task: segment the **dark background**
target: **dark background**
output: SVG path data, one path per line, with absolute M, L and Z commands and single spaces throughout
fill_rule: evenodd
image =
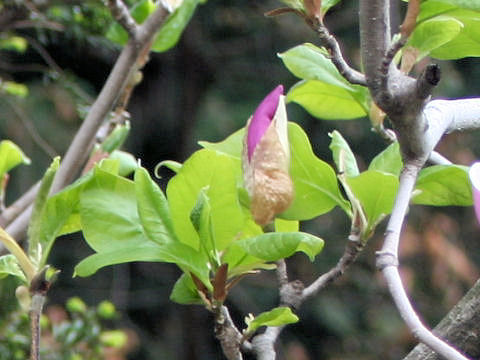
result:
M 144 70 L 144 80 L 135 90 L 129 108 L 132 118 L 132 130 L 125 149 L 142 159 L 142 164 L 151 171 L 158 162 L 168 159 L 183 161 L 198 148 L 198 140 L 218 141 L 242 127 L 261 99 L 280 82 L 288 89 L 297 81 L 282 64 L 276 54 L 304 42 L 318 43 L 314 33 L 294 15 L 266 18 L 263 13 L 280 5 L 275 1 L 211 0 L 199 7 L 177 46 L 166 53 L 154 54 Z M 63 154 L 81 121 L 78 104 L 87 105 L 101 88 L 118 54 L 118 48 L 96 36 L 104 25 L 95 24 L 86 29 L 73 25 L 60 32 L 30 29 L 18 30 L 46 51 L 61 70 L 61 76 L 53 76 L 50 67 L 32 45 L 23 55 L 5 51 L 0 54 L 0 71 L 3 79 L 12 79 L 29 85 L 30 95 L 22 100 L 4 96 L 0 100 L 0 138 L 8 138 L 17 143 L 32 160 L 32 165 L 19 167 L 11 173 L 7 205 L 39 179 L 51 160 L 52 153 L 32 139 L 32 133 L 44 138 L 55 153 Z M 64 304 L 69 297 L 78 295 L 91 305 L 106 299 L 111 299 L 123 313 L 116 325 L 134 330 L 140 340 L 129 359 L 222 359 L 221 350 L 214 337 L 212 316 L 200 306 L 183 306 L 168 301 L 169 294 L 181 271 L 174 266 L 157 263 L 136 263 L 119 265 L 103 269 L 90 278 L 72 278 L 73 266 L 92 252 L 78 234 L 58 239 L 49 261 L 63 271 L 50 292 L 48 304 Z M 344 276 L 299 309 L 300 322 L 284 329 L 279 342 L 279 359 L 399 359 L 415 344 L 391 302 L 383 280 L 374 265 L 374 252 L 380 247 L 383 227 L 379 227 L 364 253 Z M 410 211 L 402 242 L 401 271 L 414 303 L 428 324 L 435 325 L 477 279 L 480 261 L 478 241 L 480 234 L 471 208 L 431 208 L 415 206 Z M 372 133 L 367 119 L 344 121 L 325 121 L 313 118 L 297 105 L 289 104 L 289 120 L 300 123 L 308 133 L 316 154 L 331 164 L 328 133 L 337 128 L 347 140 L 364 168 L 374 156 L 386 146 L 379 137 Z M 303 224 L 301 228 L 324 238 L 326 247 L 313 264 L 302 254 L 288 259 L 290 277 L 308 283 L 335 264 L 342 252 L 349 230 L 349 224 L 342 211 L 335 211 Z M 257 314 L 275 306 L 278 300 L 274 273 L 263 273 L 245 278 L 230 294 L 228 303 L 237 324 L 242 328 L 243 318 L 249 313 Z M 457 62 L 440 62 L 444 79 L 435 93 L 436 97 L 478 96 L 480 69 L 477 59 L 465 59 Z M 326 16 L 326 24 L 340 41 L 346 57 L 355 67 L 359 68 L 357 8 L 355 1 L 342 1 Z M 469 166 L 480 153 L 478 133 L 448 135 L 438 149 L 454 162 Z M 400 1 L 393 1 L 392 18 L 398 24 L 402 11 Z M 171 174 L 164 169 L 160 183 L 164 187 Z

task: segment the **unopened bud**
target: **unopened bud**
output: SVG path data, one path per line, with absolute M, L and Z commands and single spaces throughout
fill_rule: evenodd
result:
M 290 155 L 287 128 L 287 118 L 283 93 L 283 86 L 279 85 L 260 104 L 248 122 L 244 145 L 243 160 L 244 182 L 251 199 L 251 211 L 255 221 L 262 226 L 272 222 L 276 214 L 284 212 L 290 205 L 293 199 L 293 184 L 289 175 Z

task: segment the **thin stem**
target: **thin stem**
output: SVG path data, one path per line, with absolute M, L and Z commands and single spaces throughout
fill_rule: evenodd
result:
M 31 308 L 30 312 L 31 332 L 31 351 L 30 360 L 40 360 L 40 334 L 41 336 L 40 320 L 43 309 L 43 306 L 45 302 L 45 295 L 36 293 L 32 297 Z
M 117 22 L 126 30 L 130 37 L 134 37 L 138 25 L 137 24 L 131 15 L 125 3 L 121 0 L 106 0 L 107 4 L 110 9 L 110 11 Z
M 366 80 L 364 74 L 361 73 L 350 67 L 345 60 L 342 53 L 338 42 L 334 36 L 330 34 L 327 28 L 316 18 L 314 23 L 310 20 L 307 20 L 307 24 L 317 33 L 323 46 L 328 50 L 332 62 L 343 77 L 352 84 L 356 84 L 366 86 Z
M 344 252 L 342 256 L 334 267 L 319 277 L 303 291 L 302 296 L 302 302 L 312 297 L 317 294 L 323 289 L 342 275 L 343 275 L 346 270 L 356 259 L 363 249 L 364 247 L 363 243 L 359 241 L 355 241 L 349 240 L 345 248 Z

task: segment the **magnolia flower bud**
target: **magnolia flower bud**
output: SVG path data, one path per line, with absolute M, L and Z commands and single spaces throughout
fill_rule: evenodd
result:
M 474 205 L 476 215 L 479 222 L 480 224 L 480 162 L 475 162 L 471 167 L 469 171 L 469 177 L 472 185 Z
M 287 128 L 287 118 L 283 93 L 283 86 L 279 85 L 263 100 L 247 123 L 247 129 L 244 142 L 243 161 L 244 182 L 251 199 L 251 212 L 256 223 L 263 226 L 273 221 L 275 215 L 283 212 L 289 207 L 293 199 L 293 184 L 289 175 L 290 155 Z

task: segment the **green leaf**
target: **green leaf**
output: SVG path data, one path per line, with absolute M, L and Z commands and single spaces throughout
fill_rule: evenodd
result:
M 81 230 L 81 222 L 78 205 L 80 200 L 80 195 L 84 186 L 93 176 L 93 172 L 89 172 L 88 174 L 82 177 L 58 193 L 48 198 L 45 211 L 43 212 L 40 238 L 40 242 L 42 249 L 42 257 L 38 268 L 45 266 L 49 254 L 56 238 L 61 235 L 75 232 Z
M 98 270 L 106 266 L 127 262 L 138 261 L 167 262 L 175 264 L 186 271 L 194 273 L 207 287 L 211 287 L 209 276 L 209 270 L 206 259 L 202 254 L 188 246 L 178 242 L 172 242 L 162 245 L 149 241 L 145 241 L 140 243 L 125 246 L 121 241 L 111 246 L 111 250 L 94 254 L 81 261 L 75 268 L 75 275 L 82 276 L 90 276 Z
M 353 177 L 359 175 L 359 171 L 357 163 L 354 155 L 346 141 L 339 132 L 336 130 L 329 134 L 332 139 L 329 147 L 332 151 L 333 157 L 339 171 L 344 173 L 348 177 Z
M 139 24 L 143 23 L 150 14 L 153 13 L 156 7 L 155 3 L 151 0 L 141 0 L 134 5 L 130 10 L 130 13 L 137 23 Z M 121 25 L 116 22 L 115 21 L 107 32 L 106 37 L 110 40 L 121 45 L 125 45 L 128 40 L 128 34 Z
M 170 262 L 176 264 L 185 271 L 191 271 L 208 286 L 209 282 L 207 259 L 203 254 L 188 246 L 165 236 L 163 231 L 169 227 L 168 222 L 158 223 L 153 218 L 155 211 L 163 217 L 165 209 L 157 208 L 165 205 L 158 192 L 139 170 L 136 177 L 136 183 L 96 168 L 92 179 L 84 186 L 80 202 L 80 213 L 83 232 L 87 242 L 97 253 L 84 260 L 78 265 L 76 270 L 78 275 L 87 276 L 104 266 L 131 261 L 147 261 Z M 140 212 L 145 225 L 149 230 L 149 236 L 145 232 L 137 208 L 136 194 L 138 190 L 140 198 Z M 152 242 L 149 237 L 153 235 L 158 242 Z M 153 198 L 149 200 L 144 197 L 149 195 Z M 155 226 L 164 227 L 158 230 Z
M 438 165 L 425 168 L 420 173 L 417 180 L 415 193 L 412 202 L 416 204 L 439 206 L 448 206 L 452 205 L 459 206 L 470 206 L 473 204 L 471 187 L 468 177 L 468 167 L 456 165 Z
M 28 255 L 35 265 L 39 265 L 42 255 L 43 250 L 41 238 L 42 236 L 42 228 L 47 225 L 45 221 L 45 212 L 47 208 L 47 201 L 54 178 L 60 164 L 60 158 L 56 157 L 51 164 L 45 173 L 41 181 L 41 184 L 35 199 L 32 214 L 27 233 L 28 239 Z
M 118 161 L 119 165 L 118 171 L 118 175 L 123 176 L 127 176 L 131 174 L 139 167 L 138 162 L 135 157 L 131 154 L 127 152 L 119 150 L 115 150 L 110 154 L 109 158 Z
M 311 115 L 321 119 L 330 120 L 346 120 L 360 118 L 367 115 L 367 93 L 365 88 L 360 87 L 354 91 L 346 90 L 345 88 L 333 85 L 316 80 L 306 80 L 298 83 L 287 93 L 287 102 L 294 102 L 305 108 Z
M 393 175 L 373 170 L 368 170 L 353 178 L 347 178 L 346 180 L 350 188 L 360 203 L 367 217 L 368 224 L 366 232 L 367 236 L 373 232 L 377 224 L 387 215 L 391 213 L 397 191 L 398 185 L 398 178 Z
M 130 129 L 130 123 L 131 122 L 127 121 L 123 124 L 117 124 L 113 130 L 102 143 L 101 146 L 102 150 L 106 152 L 111 153 L 115 150 L 119 149 L 123 144 L 128 136 Z
M 300 319 L 296 315 L 292 313 L 291 309 L 287 307 L 278 307 L 266 312 L 264 312 L 255 317 L 253 320 L 247 321 L 247 326 L 246 332 L 251 333 L 255 332 L 259 327 L 264 326 L 280 326 L 296 322 Z
M 431 50 L 430 56 L 439 59 L 456 59 L 471 56 L 480 56 L 480 30 L 478 24 L 480 20 L 480 13 L 477 1 L 468 2 L 460 1 L 452 1 L 431 0 L 422 2 L 421 7 L 421 11 L 417 20 L 417 28 L 421 29 L 422 23 L 431 20 L 437 21 L 437 26 L 434 26 L 429 32 L 445 33 L 446 30 L 452 33 L 444 36 L 449 37 L 457 30 L 453 29 L 457 26 L 452 23 L 445 29 L 441 27 L 446 24 L 441 19 L 453 19 L 462 24 L 460 31 L 448 42 Z M 435 34 L 431 34 L 434 38 L 434 43 L 445 40 L 440 38 L 437 39 Z M 421 37 L 428 48 L 429 39 L 425 37 Z
M 30 164 L 31 160 L 27 157 L 25 155 L 19 147 L 11 141 L 7 140 L 0 141 L 0 178 L 2 178 L 4 174 L 8 172 L 13 168 L 20 164 Z
M 178 173 L 182 167 L 183 165 L 184 164 L 174 161 L 170 160 L 166 160 L 159 163 L 155 166 L 154 173 L 157 178 L 161 178 L 161 177 L 158 172 L 161 167 L 164 166 L 169 169 L 175 173 Z
M 294 184 L 295 197 L 291 206 L 280 217 L 291 220 L 307 220 L 328 212 L 338 205 L 348 213 L 350 211 L 349 204 L 343 197 L 340 191 L 335 173 L 330 165 L 316 157 L 312 150 L 308 137 L 300 126 L 294 123 L 289 123 L 289 138 L 291 150 L 292 161 L 290 170 L 290 174 Z
M 323 240 L 311 234 L 299 232 L 292 232 L 290 233 L 267 233 L 251 238 L 240 240 L 235 243 L 241 247 L 249 254 L 266 261 L 276 261 L 290 256 L 299 251 L 303 252 L 313 261 L 315 257 L 322 249 L 324 244 Z
M 335 5 L 339 2 L 341 1 L 339 0 L 323 0 L 322 3 L 322 12 L 325 14 L 328 10 L 329 9 Z
M 175 10 L 173 14 L 171 14 L 157 34 L 152 47 L 152 50 L 156 52 L 163 52 L 173 47 L 178 41 L 181 35 L 191 18 L 200 0 L 183 0 L 181 6 Z
M 160 244 L 175 240 L 175 235 L 167 201 L 163 193 L 158 186 L 150 177 L 147 171 L 143 168 L 139 167 L 135 172 L 134 179 L 135 189 L 135 193 L 137 200 L 137 209 L 140 220 L 146 235 L 151 240 Z
M 176 234 L 180 240 L 196 249 L 199 249 L 199 237 L 191 222 L 190 215 L 197 201 L 200 190 L 205 188 L 210 203 L 212 232 L 218 251 L 223 249 L 235 239 L 237 233 L 244 227 L 244 216 L 237 195 L 237 185 L 236 180 L 239 176 L 240 166 L 227 156 L 218 154 L 214 151 L 204 149 L 194 153 L 183 165 L 178 174 L 169 181 L 167 188 L 167 196 Z
M 24 282 L 26 282 L 26 279 L 24 274 L 19 265 L 17 260 L 13 254 L 8 254 L 0 257 L 0 279 L 2 279 L 9 275 L 12 275 L 19 278 Z
M 457 36 L 461 31 L 464 25 L 460 21 L 452 17 L 444 16 L 439 16 L 425 21 L 421 23 L 416 27 L 407 44 L 419 50 L 419 54 L 416 61 L 418 61 L 428 55 L 434 50 L 447 43 Z
M 215 143 L 204 141 L 199 141 L 198 144 L 206 149 L 213 150 L 221 154 L 224 154 L 230 156 L 239 160 L 241 160 L 242 155 L 243 143 L 245 135 L 245 127 L 239 130 L 228 136 L 225 140 Z
M 299 223 L 298 221 L 294 221 L 286 220 L 280 218 L 276 218 L 275 221 L 275 231 L 278 232 L 298 232 L 299 230 Z
M 309 43 L 304 43 L 306 44 L 299 45 L 283 53 L 278 54 L 289 71 L 298 78 L 306 80 L 317 80 L 321 82 L 339 87 L 349 91 L 354 91 L 354 87 L 344 79 L 344 78 L 338 71 L 329 58 L 326 50 Z
M 5 50 L 10 50 L 15 51 L 20 53 L 24 53 L 26 50 L 28 46 L 28 41 L 23 37 L 10 35 L 2 39 L 0 39 L 0 49 Z
M 460 8 L 473 10 L 476 11 L 480 11 L 480 1 L 478 0 L 436 0 L 434 1 L 427 1 L 432 3 L 436 3 L 436 6 L 438 6 L 438 3 L 443 3 L 446 5 L 451 5 L 451 6 Z
M 207 188 L 200 189 L 200 191 L 195 205 L 190 214 L 190 219 L 199 237 L 200 243 L 200 247 L 204 249 L 205 253 L 209 258 L 213 259 L 218 267 L 221 263 L 220 259 L 217 256 L 218 252 L 216 244 L 214 232 L 212 228 L 212 209 L 210 204 L 210 200 L 207 194 Z
M 2 90 L 6 93 L 15 96 L 19 97 L 24 98 L 28 95 L 28 88 L 26 85 L 19 83 L 11 81 L 5 81 L 0 84 Z
M 170 300 L 180 304 L 201 304 L 203 303 L 200 297 L 199 297 L 197 289 L 190 275 L 186 274 L 182 274 L 176 282 L 170 295 Z
M 132 248 L 146 241 L 147 239 L 140 221 L 137 211 L 137 207 L 135 187 L 133 182 L 124 178 L 114 175 L 99 168 L 94 169 L 94 176 L 84 187 L 82 195 L 80 199 L 80 213 L 83 231 L 86 240 L 93 249 L 98 252 L 106 252 L 113 251 L 119 248 Z
M 308 112 L 314 116 L 324 119 L 351 119 L 366 116 L 369 105 L 369 96 L 366 88 L 348 83 L 329 59 L 326 51 L 311 44 L 306 43 L 295 47 L 279 55 L 287 68 L 297 77 L 306 80 L 296 84 L 287 95 L 287 101 L 293 101 L 304 107 Z
M 403 163 L 398 142 L 393 142 L 395 143 L 390 144 L 387 148 L 377 155 L 371 162 L 368 169 L 388 173 L 398 177 L 403 167 Z
M 300 10 L 304 10 L 303 3 L 303 1 L 301 0 L 279 0 L 281 1 L 289 7 L 293 8 L 294 9 Z

